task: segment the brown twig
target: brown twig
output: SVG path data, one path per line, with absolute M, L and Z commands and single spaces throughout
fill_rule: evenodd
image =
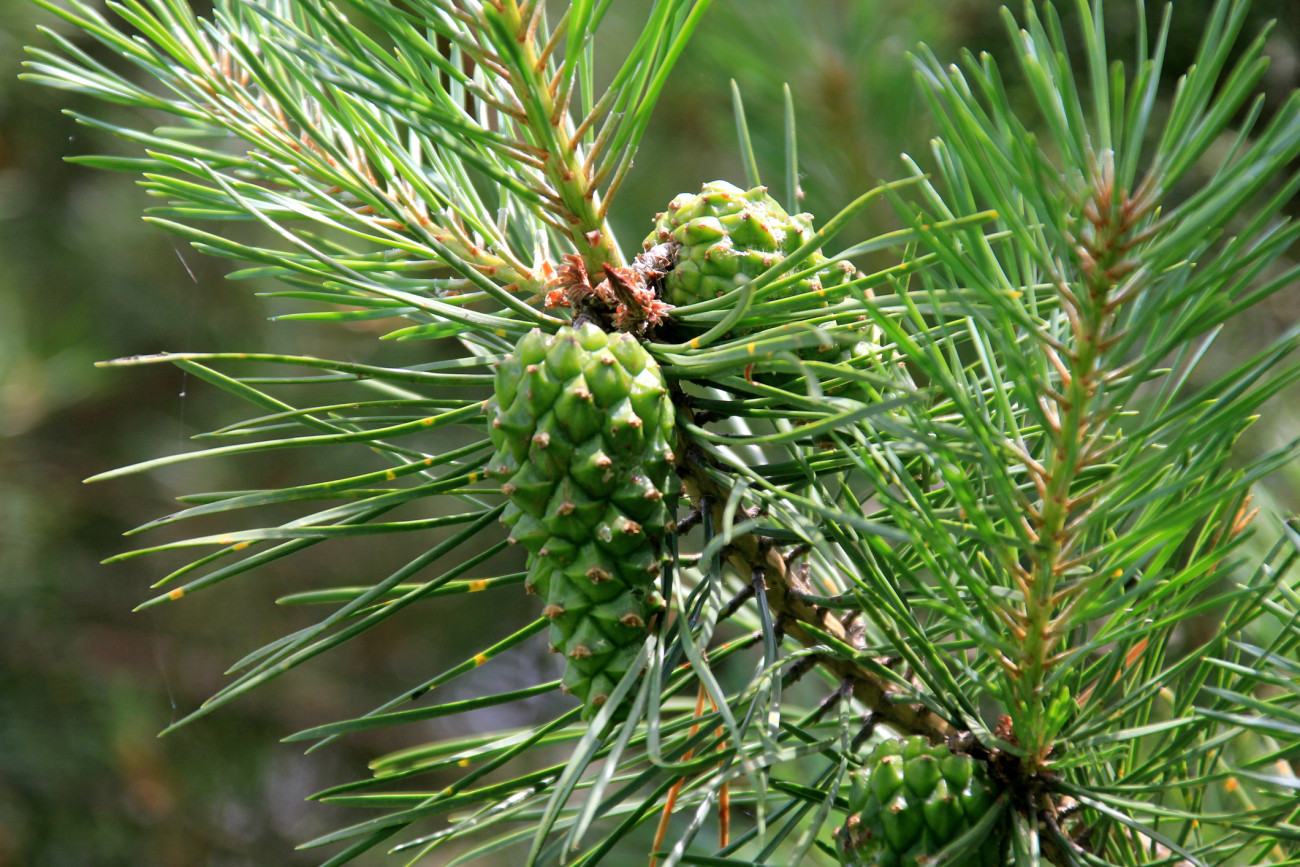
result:
M 823 643 L 815 629 L 847 644 L 852 640 L 843 624 L 831 611 L 805 603 L 787 563 L 771 539 L 752 534 L 736 534 L 722 554 L 743 576 L 761 569 L 766 581 L 765 601 L 786 633 L 807 648 Z M 854 697 L 871 711 L 875 720 L 901 733 L 923 735 L 933 743 L 941 743 L 958 732 L 950 723 L 922 705 L 897 701 L 891 684 L 874 672 L 850 660 L 832 656 L 817 656 L 816 661 L 841 681 L 852 681 Z M 709 512 L 715 527 L 724 526 L 724 510 L 729 493 L 710 477 L 691 456 L 695 449 L 684 439 L 677 450 L 680 459 L 677 469 L 693 507 Z

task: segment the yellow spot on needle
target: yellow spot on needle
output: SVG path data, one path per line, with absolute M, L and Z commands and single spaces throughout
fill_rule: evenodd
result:
M 173 600 L 177 600 L 183 597 L 185 591 L 183 587 L 179 587 L 170 591 L 168 594 L 169 599 Z
M 470 764 L 470 760 L 467 758 L 463 758 L 458 761 L 458 766 L 463 767 L 468 767 Z
M 1225 780 L 1224 787 L 1225 791 L 1230 793 L 1236 791 L 1239 787 L 1239 783 L 1235 777 L 1229 777 Z
M 469 582 L 469 592 L 477 592 L 486 589 L 488 585 L 488 579 L 477 579 Z
M 425 426 L 431 425 L 436 421 L 436 417 L 427 417 L 422 419 L 420 423 Z
M 386 471 L 385 477 L 389 480 L 393 480 L 397 477 L 394 471 L 390 469 L 390 470 Z
M 246 548 L 250 545 L 250 541 L 241 541 L 233 546 L 232 550 L 237 551 L 242 550 Z
M 232 537 L 228 535 L 222 535 L 219 540 L 219 544 L 227 545 L 233 543 Z
M 473 659 L 476 666 L 480 666 L 489 660 L 485 654 L 481 653 L 476 655 Z
M 496 336 L 504 338 L 508 336 L 508 332 L 503 329 L 499 328 L 495 330 Z
M 756 344 L 752 342 L 747 344 L 746 348 L 749 355 L 755 354 L 756 348 Z

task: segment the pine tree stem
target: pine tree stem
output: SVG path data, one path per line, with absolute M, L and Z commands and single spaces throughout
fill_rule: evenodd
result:
M 1060 389 L 1044 389 L 1041 406 L 1048 421 L 1048 455 L 1032 469 L 1041 499 L 1031 523 L 1037 542 L 1032 553 L 1021 623 L 1025 635 L 1017 665 L 1020 674 L 1016 734 L 1031 767 L 1047 760 L 1055 733 L 1045 711 L 1050 698 L 1043 689 L 1063 627 L 1071 622 L 1068 595 L 1079 593 L 1085 583 L 1076 584 L 1066 595 L 1056 589 L 1068 570 L 1088 564 L 1090 552 L 1080 551 L 1079 514 L 1090 507 L 1091 493 L 1074 494 L 1080 473 L 1096 463 L 1104 449 L 1104 426 L 1109 414 L 1103 394 L 1109 373 L 1105 351 L 1114 342 L 1115 309 L 1140 291 L 1139 281 L 1122 295 L 1115 295 L 1123 276 L 1136 270 L 1139 263 L 1125 257 L 1136 241 L 1138 223 L 1156 201 L 1157 182 L 1144 181 L 1138 200 L 1115 188 L 1113 155 L 1107 150 L 1095 162 L 1090 192 L 1083 205 L 1084 228 L 1075 251 L 1078 263 L 1074 289 L 1061 274 L 1054 281 L 1070 327 L 1070 347 L 1063 352 L 1045 346 L 1044 352 L 1061 381 Z
M 510 71 L 509 79 L 527 118 L 524 130 L 543 157 L 543 170 L 568 224 L 567 231 L 584 260 L 588 273 L 600 274 L 603 265 L 622 266 L 623 260 L 608 226 L 599 196 L 595 195 L 584 156 L 567 110 L 567 87 L 554 88 L 546 73 L 548 65 L 538 44 L 537 19 L 515 0 L 496 0 L 483 6 L 483 12 L 488 31 L 496 34 L 496 47 Z

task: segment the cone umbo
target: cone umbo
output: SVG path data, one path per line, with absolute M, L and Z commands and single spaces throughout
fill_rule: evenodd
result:
M 984 764 L 968 756 L 956 754 L 943 745 L 933 746 L 921 736 L 887 740 L 876 746 L 861 769 L 853 772 L 847 823 L 836 832 L 840 862 L 848 867 L 920 867 L 977 823 L 992 809 L 997 796 Z M 1005 830 L 997 825 L 961 858 L 953 862 L 990 867 L 1004 863 Z
M 647 250 L 655 244 L 672 241 L 679 244 L 676 265 L 664 280 L 663 297 L 668 303 L 679 307 L 723 295 L 758 276 L 808 241 L 814 234 L 811 214 L 789 215 L 761 186 L 745 191 L 724 180 L 705 184 L 699 194 L 681 193 L 672 200 L 666 211 L 656 216 L 655 227 L 643 244 Z M 847 261 L 831 262 L 817 250 L 799 264 L 798 271 L 816 268 L 815 272 L 776 292 L 773 297 L 785 297 L 839 285 L 856 276 L 856 269 Z
M 674 411 L 660 367 L 633 335 L 622 333 L 608 334 L 590 322 L 577 328 L 565 326 L 552 336 L 534 328 L 496 369 L 494 396 L 488 405 L 490 435 L 496 450 L 487 467 L 510 501 L 501 519 L 510 530 L 510 540 L 528 549 L 528 590 L 545 598 L 552 648 L 567 657 L 563 686 L 584 701 L 584 717 L 592 717 L 631 666 L 644 640 L 651 615 L 663 605 L 653 586 L 660 571 L 662 541 L 670 523 L 667 493 L 673 456 Z

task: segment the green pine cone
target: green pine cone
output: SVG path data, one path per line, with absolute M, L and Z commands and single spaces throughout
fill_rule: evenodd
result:
M 534 328 L 497 367 L 494 396 L 488 405 L 490 435 L 496 450 L 487 467 L 510 501 L 501 520 L 511 530 L 510 540 L 528 550 L 528 590 L 545 598 L 552 648 L 568 657 L 563 686 L 584 701 L 584 718 L 593 716 L 632 664 L 645 637 L 650 618 L 663 604 L 653 585 L 660 572 L 662 542 L 670 522 L 666 492 L 671 479 L 674 409 L 658 365 L 632 334 L 608 334 L 592 323 L 575 328 L 566 326 L 553 336 Z
M 676 264 L 664 281 L 663 299 L 674 306 L 684 306 L 722 295 L 753 279 L 809 240 L 813 234 L 811 214 L 790 215 L 761 186 L 745 191 L 723 180 L 705 184 L 699 194 L 679 194 L 656 219 L 655 228 L 643 243 L 647 250 L 655 244 L 673 241 L 679 244 Z M 819 252 L 815 252 L 800 264 L 799 271 L 818 267 L 818 271 L 780 290 L 774 297 L 784 297 L 836 286 L 854 277 L 857 270 L 848 262 L 831 263 Z
M 836 834 L 841 862 L 846 867 L 920 867 L 977 823 L 992 806 L 997 795 L 983 764 L 967 756 L 952 753 L 945 745 L 932 746 L 921 736 L 881 742 L 867 758 L 864 767 L 853 773 L 847 822 Z M 996 867 L 1004 863 L 1005 833 L 1000 827 L 983 837 L 978 847 L 954 864 Z

